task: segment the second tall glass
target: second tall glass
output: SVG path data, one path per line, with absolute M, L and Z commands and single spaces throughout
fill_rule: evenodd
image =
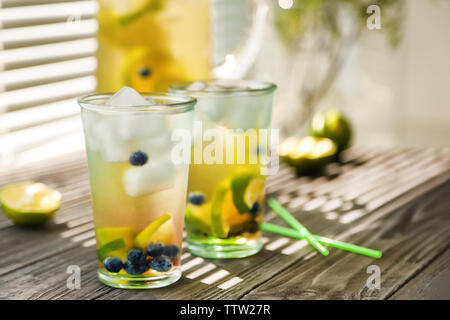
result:
M 269 146 L 273 93 L 277 86 L 268 82 L 258 81 L 211 80 L 173 85 L 168 91 L 194 96 L 198 101 L 195 112 L 194 134 L 188 188 L 188 195 L 186 211 L 187 249 L 195 255 L 210 258 L 234 258 L 245 257 L 256 253 L 262 248 L 261 235 L 259 228 L 264 210 L 265 182 L 264 168 L 267 163 L 263 159 L 262 154 L 266 159 Z

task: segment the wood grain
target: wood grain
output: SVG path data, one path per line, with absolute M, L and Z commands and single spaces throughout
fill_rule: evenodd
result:
M 449 191 L 450 168 L 449 163 L 450 156 L 448 150 L 422 149 L 407 150 L 365 151 L 363 156 L 354 149 L 344 153 L 337 175 L 313 177 L 296 177 L 292 169 L 282 166 L 278 174 L 268 178 L 267 188 L 270 196 L 276 196 L 304 224 L 313 232 L 384 250 L 384 257 L 378 261 L 334 250 L 328 258 L 317 257 L 308 246 L 296 250 L 299 243 L 291 239 L 281 240 L 280 247 L 269 251 L 278 244 L 279 236 L 264 233 L 269 245 L 258 254 L 245 259 L 225 260 L 204 260 L 184 273 L 185 275 L 211 263 L 216 267 L 194 279 L 183 278 L 170 287 L 144 291 L 114 289 L 103 285 L 96 278 L 95 246 L 83 247 L 83 242 L 92 238 L 92 224 L 87 171 L 84 155 L 73 155 L 48 163 L 18 170 L 0 171 L 0 185 L 23 180 L 34 180 L 48 183 L 63 192 L 63 203 L 53 222 L 40 229 L 20 229 L 0 216 L 0 299 L 164 299 L 313 298 L 388 298 L 414 278 L 443 252 L 448 244 L 448 236 L 442 229 L 450 224 L 442 212 L 450 206 L 444 194 Z M 364 291 L 365 267 L 374 262 L 381 264 L 383 282 L 380 292 Z M 82 285 L 80 290 L 67 290 L 67 267 L 71 265 L 79 265 L 82 271 Z M 220 270 L 225 270 L 230 274 L 215 283 L 207 285 L 200 281 Z M 265 213 L 265 221 L 284 224 L 272 211 Z M 238 282 L 224 290 L 218 286 L 238 277 Z M 181 264 L 192 262 L 196 257 L 189 256 Z M 360 193 L 356 198 L 348 196 L 355 190 Z M 367 201 L 356 201 L 365 195 Z M 74 241 L 86 237 L 83 241 Z
M 450 250 L 447 249 L 444 253 L 437 257 L 434 261 L 415 277 L 408 282 L 390 297 L 389 299 L 397 300 L 416 299 L 421 300 L 436 299 L 443 300 L 441 299 L 450 300 Z

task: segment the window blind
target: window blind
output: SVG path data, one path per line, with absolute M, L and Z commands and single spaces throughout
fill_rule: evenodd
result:
M 82 129 L 76 97 L 94 91 L 96 86 L 95 73 L 97 63 L 95 56 L 97 45 L 95 37 L 98 27 L 95 17 L 99 5 L 93 0 L 72 1 L 64 0 L 0 0 L 0 165 L 3 167 L 54 156 L 83 148 Z

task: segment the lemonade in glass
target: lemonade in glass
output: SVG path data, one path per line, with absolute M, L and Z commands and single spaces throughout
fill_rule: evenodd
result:
M 273 94 L 276 86 L 268 82 L 256 81 L 213 80 L 174 84 L 169 91 L 194 96 L 198 101 L 195 113 L 195 120 L 186 212 L 187 249 L 197 255 L 209 258 L 235 258 L 249 256 L 259 251 L 262 246 L 259 227 L 264 212 L 265 183 L 268 151 L 270 147 L 270 129 Z
M 188 131 L 192 129 L 194 98 L 170 94 L 139 94 L 130 88 L 124 88 L 111 98 L 112 94 L 92 94 L 79 99 L 85 135 L 91 192 L 99 265 L 98 278 L 104 283 L 113 287 L 128 288 L 151 288 L 165 286 L 177 281 L 182 274 L 179 268 L 184 222 L 185 202 L 189 165 L 182 163 L 174 163 L 170 154 L 174 143 L 170 136 L 176 129 L 183 128 Z

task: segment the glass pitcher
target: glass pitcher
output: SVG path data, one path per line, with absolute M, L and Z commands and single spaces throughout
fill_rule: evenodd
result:
M 198 79 L 221 78 L 242 78 L 251 66 L 262 42 L 268 7 L 264 0 L 107 0 L 99 0 L 98 23 L 98 48 L 97 91 L 106 92 L 119 90 L 122 86 L 129 86 L 140 92 L 159 92 L 166 91 L 170 84 L 182 81 L 190 81 Z M 245 21 L 246 32 L 230 32 L 235 20 Z M 230 40 L 234 37 L 240 37 L 235 43 L 235 48 L 230 48 Z M 231 51 L 224 54 L 224 44 L 218 49 L 216 44 L 225 42 L 225 48 Z M 251 19 L 242 15 L 243 8 L 251 15 Z M 213 51 L 220 51 L 220 57 L 214 56 Z

